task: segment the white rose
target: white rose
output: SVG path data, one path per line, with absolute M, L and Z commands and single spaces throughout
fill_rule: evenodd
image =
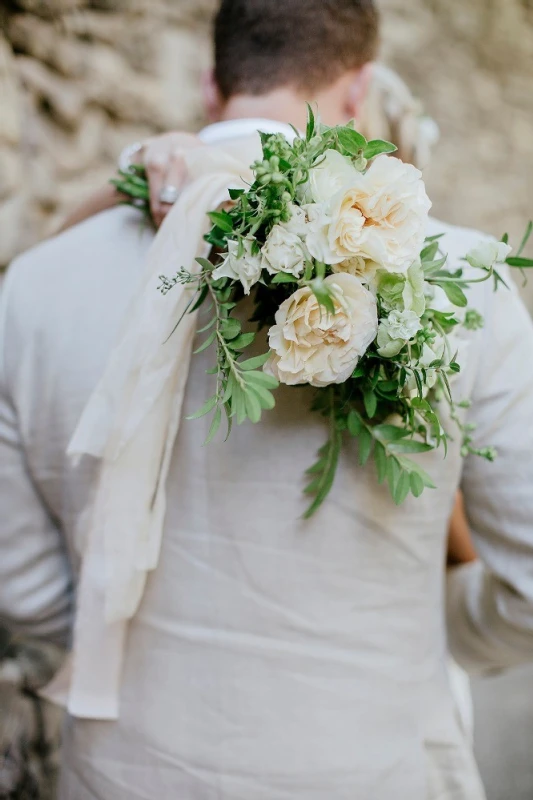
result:
M 305 267 L 306 252 L 301 238 L 296 234 L 290 231 L 282 224 L 277 224 L 271 230 L 262 249 L 263 267 L 267 269 L 270 274 L 281 272 L 289 273 L 298 278 L 303 272 Z
M 398 311 L 400 310 L 392 310 L 388 316 L 380 322 L 378 330 L 377 342 L 379 348 L 378 352 L 385 357 L 393 357 L 399 353 L 407 341 L 413 338 L 422 326 L 419 318 L 417 314 L 410 310 Z
M 215 280 L 225 277 L 235 280 L 239 280 L 243 286 L 245 294 L 249 294 L 251 287 L 260 279 L 262 267 L 261 255 L 251 253 L 251 240 L 247 239 L 244 242 L 244 253 L 238 258 L 239 243 L 234 240 L 228 241 L 228 253 L 222 264 L 213 271 L 212 276 Z
M 309 287 L 302 287 L 282 303 L 276 314 L 276 324 L 269 330 L 269 342 L 272 354 L 264 369 L 283 383 L 291 385 L 308 383 L 318 387 L 346 381 L 352 373 L 361 357 L 375 338 L 377 331 L 377 312 L 375 299 L 356 277 L 348 274 L 329 275 L 324 281 L 334 289 L 336 314 L 332 315 L 325 312 Z
M 503 263 L 512 249 L 509 245 L 503 242 L 487 241 L 481 241 L 476 247 L 472 248 L 466 256 L 466 259 L 471 266 L 475 268 L 480 268 L 490 270 L 497 263 Z
M 355 168 L 349 159 L 345 157 L 335 150 L 329 149 L 322 156 L 319 164 L 311 169 L 309 173 L 308 192 L 313 202 L 320 203 L 327 201 L 344 188 L 355 185 L 362 176 Z

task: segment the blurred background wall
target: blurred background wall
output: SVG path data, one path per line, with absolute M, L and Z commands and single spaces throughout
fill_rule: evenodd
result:
M 118 153 L 125 144 L 155 132 L 174 127 L 196 129 L 202 122 L 197 83 L 210 60 L 209 22 L 217 0 L 2 0 L 0 11 L 0 264 L 54 229 L 66 209 L 108 178 Z M 442 136 L 427 177 L 436 215 L 452 222 L 479 227 L 498 235 L 506 230 L 518 237 L 533 208 L 533 0 L 377 0 L 383 11 L 383 59 L 399 71 L 441 127 Z

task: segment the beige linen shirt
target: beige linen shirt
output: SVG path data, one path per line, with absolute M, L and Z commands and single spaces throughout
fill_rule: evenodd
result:
M 322 421 L 308 411 L 311 389 L 280 387 L 276 407 L 259 425 L 235 427 L 229 440 L 202 447 L 209 420 L 182 421 L 168 478 L 168 506 L 159 565 L 151 575 L 139 610 L 129 626 L 120 698 L 120 719 L 110 722 L 70 719 L 66 730 L 61 800 L 122 800 L 164 798 L 192 800 L 482 800 L 484 796 L 469 744 L 454 708 L 447 675 L 443 569 L 447 524 L 456 489 L 461 483 L 481 560 L 452 573 L 448 598 L 450 645 L 459 661 L 475 671 L 497 669 L 533 659 L 533 423 L 533 328 L 516 292 L 480 284 L 472 292 L 472 303 L 486 318 L 485 330 L 465 334 L 465 369 L 454 388 L 457 398 L 470 397 L 479 443 L 496 445 L 500 456 L 494 465 L 471 457 L 462 463 L 457 437 L 445 459 L 437 452 L 420 457 L 439 487 L 396 508 L 370 466 L 359 468 L 354 444 L 346 441 L 334 490 L 314 518 L 303 522 L 302 474 L 326 435 Z M 81 516 L 94 482 L 96 465 L 87 458 L 75 469 L 64 453 L 82 410 L 103 369 L 138 279 L 152 235 L 132 209 L 118 208 L 94 218 L 27 253 L 12 265 L 2 294 L 0 384 L 0 613 L 21 631 L 65 642 L 70 633 L 72 593 L 83 549 Z M 210 351 L 193 357 L 184 404 L 184 417 L 199 407 L 211 390 Z M 480 235 L 433 222 L 430 233 L 443 231 L 452 267 Z

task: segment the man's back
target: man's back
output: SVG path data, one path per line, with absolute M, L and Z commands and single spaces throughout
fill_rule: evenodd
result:
M 302 522 L 301 474 L 324 437 L 321 422 L 307 413 L 311 391 L 281 387 L 276 408 L 260 425 L 239 427 L 228 442 L 203 447 L 206 421 L 182 422 L 168 482 L 168 508 L 159 567 L 152 574 L 140 609 L 129 629 L 118 722 L 69 721 L 62 797 L 80 800 L 166 797 L 239 799 L 390 798 L 483 797 L 470 752 L 455 716 L 445 676 L 445 648 L 442 614 L 443 553 L 448 516 L 461 471 L 460 441 L 452 441 L 447 458 L 431 453 L 423 461 L 439 488 L 396 509 L 371 469 L 358 467 L 353 447 L 345 447 L 334 492 L 313 520 Z M 13 542 L 13 556 L 21 565 L 5 564 L 1 606 L 16 610 L 37 633 L 63 635 L 68 625 L 68 589 L 60 536 L 64 534 L 75 568 L 83 547 L 77 526 L 94 478 L 93 464 L 73 469 L 64 452 L 82 409 L 103 368 L 139 276 L 151 237 L 135 212 L 122 209 L 107 213 L 25 255 L 14 267 L 5 295 L 2 437 L 11 443 L 6 517 L 19 519 L 16 534 L 34 546 L 42 568 L 36 571 Z M 475 396 L 473 414 L 487 434 L 504 440 L 502 466 L 468 461 L 465 485 L 489 560 L 495 553 L 490 541 L 499 527 L 512 541 L 524 520 L 491 521 L 480 505 L 493 503 L 506 502 L 506 490 L 499 483 L 513 460 L 504 443 L 524 414 L 519 399 L 533 386 L 531 375 L 515 376 L 520 353 L 508 352 L 513 335 L 502 327 L 502 314 L 522 337 L 532 335 L 514 295 L 502 294 L 496 305 L 489 286 L 476 289 L 473 304 L 487 316 L 488 332 L 470 337 L 466 368 L 455 389 L 458 396 Z M 193 357 L 183 415 L 195 411 L 208 395 L 208 353 Z M 475 233 L 452 230 L 443 245 L 456 257 L 476 242 Z M 501 657 L 510 659 L 524 647 L 518 630 Z M 502 429 L 497 414 L 507 413 L 510 403 L 517 418 Z M 500 657 L 503 644 L 498 641 L 479 659 Z M 35 577 L 32 592 L 20 590 L 23 573 Z M 12 479 L 17 471 L 31 476 L 30 485 Z M 480 644 L 472 632 L 472 650 Z

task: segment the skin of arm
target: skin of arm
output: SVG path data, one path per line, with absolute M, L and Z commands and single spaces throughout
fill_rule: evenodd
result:
M 101 212 L 113 207 L 125 198 L 110 184 L 99 189 L 71 212 L 67 216 L 58 231 L 58 233 L 63 231 Z
M 471 562 L 476 560 L 477 556 L 472 540 L 470 530 L 466 516 L 462 493 L 458 491 L 449 525 L 448 542 L 447 563 L 449 567 Z

